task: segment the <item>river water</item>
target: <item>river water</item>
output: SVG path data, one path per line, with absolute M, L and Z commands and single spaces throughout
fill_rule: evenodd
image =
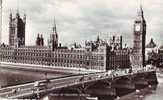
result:
M 160 83 L 156 86 L 149 87 L 142 89 L 138 92 L 139 91 L 131 93 L 120 98 L 118 99 L 121 100 L 163 100 L 163 77 L 157 77 L 157 78 L 159 82 Z
M 50 72 L 48 73 L 36 71 L 35 71 L 19 70 L 15 69 L 1 68 L 0 66 L 0 87 L 12 86 L 13 85 L 21 84 L 29 82 L 32 82 L 38 80 L 49 78 L 59 77 L 64 76 L 69 74 L 64 73 L 66 74 L 60 73 L 54 73 Z

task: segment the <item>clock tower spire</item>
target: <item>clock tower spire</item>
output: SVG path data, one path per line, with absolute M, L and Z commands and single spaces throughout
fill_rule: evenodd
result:
M 140 6 L 140 11 L 139 9 L 138 14 L 134 22 L 134 33 L 133 31 L 134 35 L 133 48 L 133 57 L 132 64 L 138 66 L 145 66 L 145 49 L 146 33 L 146 22 L 144 16 L 144 14 L 143 9 L 141 4 Z

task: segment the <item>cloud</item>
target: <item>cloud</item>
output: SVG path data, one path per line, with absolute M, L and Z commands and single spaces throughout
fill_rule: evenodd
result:
M 98 34 L 100 34 L 102 38 L 106 35 L 110 36 L 114 34 L 122 34 L 124 38 L 124 43 L 129 43 L 128 45 L 132 46 L 133 36 L 133 22 L 136 16 L 139 7 L 139 3 L 135 0 L 89 0 L 89 2 L 86 0 L 18 0 L 4 0 L 3 9 L 3 41 L 7 43 L 8 41 L 8 19 L 10 11 L 15 13 L 18 7 L 22 17 L 24 12 L 27 14 L 26 37 L 26 45 L 34 45 L 37 33 L 42 33 L 46 40 L 48 39 L 50 34 L 53 23 L 54 15 L 57 23 L 57 28 L 59 36 L 59 41 L 64 44 L 70 44 L 76 41 L 82 43 L 86 40 L 90 40 L 95 39 Z M 144 12 L 147 23 L 147 43 L 152 36 L 156 42 L 161 46 L 162 41 L 161 37 L 163 32 L 162 25 L 163 27 L 163 21 L 161 20 L 163 16 L 162 12 L 163 2 L 162 0 L 152 1 L 154 0 L 143 0 L 143 6 Z

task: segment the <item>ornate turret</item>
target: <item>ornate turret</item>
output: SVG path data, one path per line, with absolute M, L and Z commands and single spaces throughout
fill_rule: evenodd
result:
M 12 13 L 10 13 L 10 14 L 9 17 L 10 15 L 9 19 L 12 20 Z
M 44 39 L 42 33 L 40 37 L 40 34 L 38 33 L 36 41 L 36 46 L 44 46 Z
M 58 47 L 58 35 L 56 27 L 55 17 L 54 19 L 54 24 L 52 28 L 52 33 L 50 35 L 49 43 L 49 47 L 53 49 L 52 50 L 59 48 Z
M 40 46 L 44 46 L 44 39 L 42 34 L 41 33 L 40 42 Z
M 96 42 L 99 43 L 100 42 L 100 38 L 98 34 Z
M 26 14 L 24 14 L 23 21 L 26 25 Z
M 39 46 L 40 44 L 40 38 L 39 33 L 38 33 L 36 41 L 36 46 Z
M 155 48 L 157 46 L 152 37 L 150 41 L 146 46 L 146 48 Z
M 19 18 L 20 17 L 19 13 L 19 9 L 18 11 L 17 9 L 16 18 Z

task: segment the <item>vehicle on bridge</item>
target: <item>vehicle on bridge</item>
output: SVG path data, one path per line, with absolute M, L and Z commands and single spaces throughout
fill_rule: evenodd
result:
M 47 78 L 46 80 L 36 81 L 34 84 L 34 89 L 43 90 L 41 89 L 46 89 L 49 82 L 50 82 Z

